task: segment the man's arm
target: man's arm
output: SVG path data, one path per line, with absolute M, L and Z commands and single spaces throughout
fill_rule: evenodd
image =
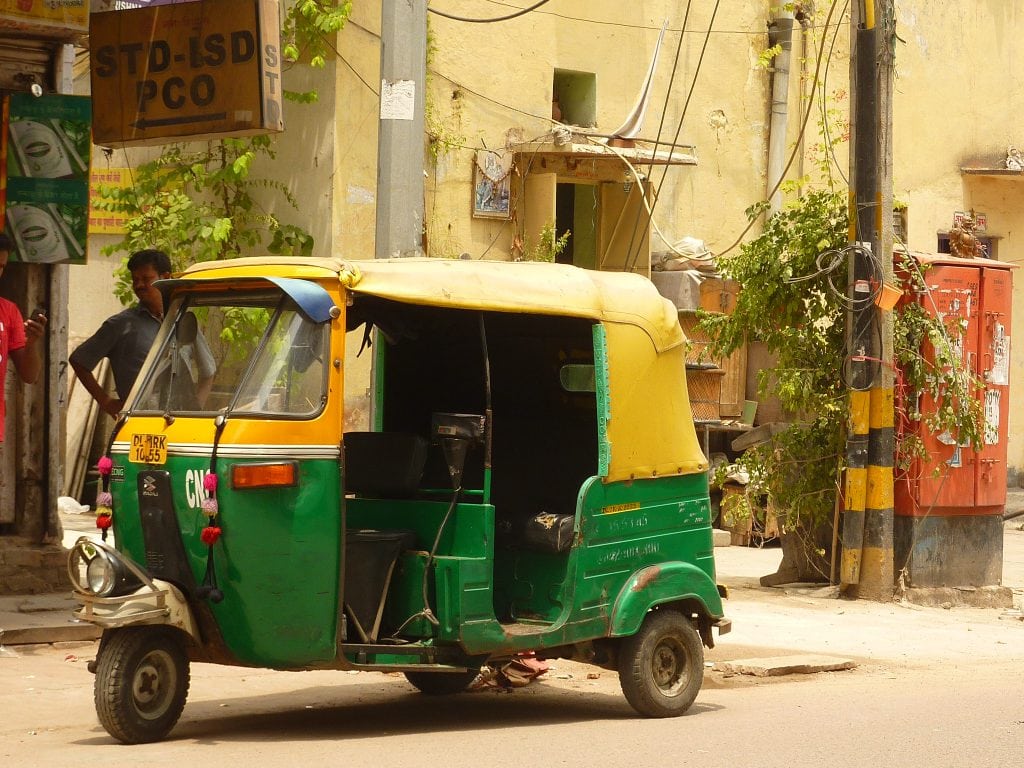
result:
M 73 360 L 69 360 L 70 364 L 76 375 L 88 392 L 97 402 L 103 411 L 114 417 L 119 413 L 123 406 L 122 400 L 112 397 L 98 381 L 91 370 Z
M 45 315 L 40 314 L 26 321 L 24 326 L 25 334 L 25 345 L 17 349 L 12 349 L 9 354 L 17 372 L 22 381 L 28 384 L 34 384 L 38 379 L 42 364 L 41 358 L 36 342 L 43 335 L 47 321 Z

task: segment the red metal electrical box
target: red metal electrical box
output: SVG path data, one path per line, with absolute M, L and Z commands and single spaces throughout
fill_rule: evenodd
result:
M 958 362 L 984 384 L 978 393 L 985 415 L 984 445 L 979 450 L 958 444 L 953 435 L 932 433 L 922 420 L 903 425 L 922 440 L 929 458 L 915 461 L 906 473 L 896 478 L 895 491 L 894 548 L 897 569 L 904 569 L 913 586 L 980 586 L 1000 584 L 1002 564 L 1002 515 L 1006 501 L 1010 355 L 1010 320 L 1012 293 L 1012 265 L 992 260 L 915 255 L 927 288 L 922 294 L 904 297 L 904 301 L 916 301 L 931 315 L 941 318 Z M 924 393 L 918 406 L 925 416 L 936 409 L 936 401 Z M 922 350 L 927 359 L 934 359 L 933 349 Z

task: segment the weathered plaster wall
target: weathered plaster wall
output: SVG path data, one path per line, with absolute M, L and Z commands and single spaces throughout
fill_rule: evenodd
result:
M 899 2 L 897 10 L 898 35 L 906 42 L 897 44 L 897 78 L 894 111 L 894 181 L 896 197 L 908 203 L 908 240 L 912 250 L 935 251 L 938 232 L 950 229 L 954 211 L 974 209 L 988 214 L 988 233 L 999 236 L 998 260 L 1020 264 L 1024 255 L 1024 177 L 982 177 L 961 175 L 961 167 L 1001 167 L 1009 146 L 1024 147 L 1024 134 L 1019 117 L 1024 109 L 1024 82 L 1012 75 L 1024 60 L 1024 6 L 997 0 L 964 3 L 951 0 Z M 1024 315 L 1024 275 L 1015 275 L 1015 313 L 1011 334 L 1011 404 L 1024 393 Z M 1024 478 L 1024 409 L 1010 407 L 1008 465 L 1012 477 Z
M 625 4 L 605 0 L 565 1 L 554 10 L 543 9 L 499 24 L 467 24 L 429 15 L 431 52 L 428 67 L 428 120 L 457 146 L 439 149 L 436 163 L 428 155 L 425 214 L 431 255 L 509 258 L 514 223 L 471 218 L 474 150 L 504 147 L 508 141 L 531 141 L 545 136 L 551 129 L 552 78 L 555 69 L 595 73 L 597 86 L 596 132 L 611 132 L 623 121 L 637 97 L 664 18 L 669 21 L 642 137 L 655 138 L 664 116 L 663 141 L 674 137 L 710 21 L 710 8 L 692 8 L 670 99 L 664 107 L 685 6 L 662 0 Z M 670 168 L 656 215 L 658 225 L 672 241 L 689 234 L 706 240 L 712 248 L 729 245 L 745 226 L 744 208 L 763 194 L 768 72 L 755 67 L 757 54 L 766 46 L 764 2 L 732 2 L 718 13 L 678 141 L 697 145 L 698 168 Z M 339 110 L 336 224 L 342 243 L 370 253 L 374 228 L 365 218 L 371 207 L 375 183 L 377 96 L 354 75 L 355 69 L 372 88 L 379 88 L 379 15 L 375 8 L 356 3 L 351 20 L 341 36 L 340 48 L 351 67 L 338 68 L 338 92 L 345 94 L 346 109 Z M 451 2 L 444 10 L 469 17 L 482 14 L 479 2 Z M 656 169 L 652 180 L 660 185 L 662 173 Z M 495 16 L 508 9 L 494 8 Z

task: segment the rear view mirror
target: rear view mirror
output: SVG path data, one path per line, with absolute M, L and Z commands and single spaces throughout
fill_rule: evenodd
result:
M 594 365 L 586 364 L 567 364 L 562 366 L 559 373 L 560 383 L 563 389 L 569 392 L 596 392 L 595 369 Z

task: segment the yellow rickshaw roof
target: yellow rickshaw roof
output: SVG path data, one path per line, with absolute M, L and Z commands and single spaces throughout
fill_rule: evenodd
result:
M 215 279 L 272 276 L 323 280 L 335 277 L 350 291 L 414 304 L 590 318 L 599 321 L 632 325 L 642 328 L 660 352 L 675 347 L 684 341 L 675 307 L 660 295 L 650 281 L 640 275 L 589 270 L 567 265 L 545 263 L 411 258 L 381 260 L 303 259 L 262 257 L 198 263 L 181 274 L 186 279 Z

